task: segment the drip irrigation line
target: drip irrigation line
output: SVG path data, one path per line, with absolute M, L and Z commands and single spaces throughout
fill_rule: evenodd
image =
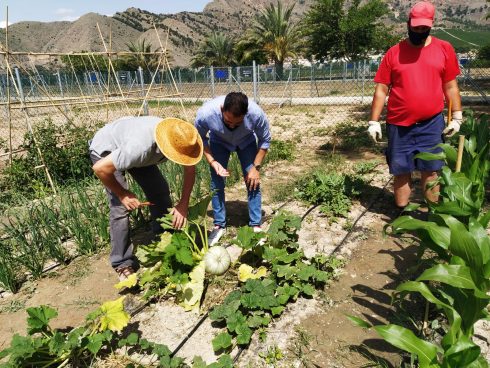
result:
M 381 190 L 376 197 L 372 200 L 368 206 L 357 218 L 353 224 L 351 228 L 340 242 L 329 255 L 335 254 L 345 242 L 348 238 L 355 228 L 360 219 L 365 215 L 383 194 L 385 189 L 389 185 L 393 178 L 392 175 L 389 180 L 385 183 Z M 233 360 L 233 364 L 236 364 L 244 351 L 248 350 L 248 347 L 240 347 L 238 351 Z M 301 223 L 305 219 L 307 215 L 311 213 L 315 208 L 320 205 L 313 205 L 307 210 L 301 218 Z M 280 207 L 283 207 L 287 202 Z
M 174 357 L 175 355 L 185 344 L 193 335 L 202 324 L 208 317 L 209 315 L 209 311 L 207 311 L 196 324 L 193 328 L 184 338 L 174 350 L 171 354 L 170 357 Z

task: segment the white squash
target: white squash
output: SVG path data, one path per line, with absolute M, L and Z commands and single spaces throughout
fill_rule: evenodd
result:
M 208 273 L 215 275 L 220 275 L 224 273 L 230 266 L 231 260 L 230 256 L 228 252 L 224 247 L 220 246 L 214 246 L 210 247 L 206 254 L 204 255 L 205 269 Z

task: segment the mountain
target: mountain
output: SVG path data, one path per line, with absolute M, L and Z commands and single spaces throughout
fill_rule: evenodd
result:
M 51 22 L 47 23 L 24 21 L 9 26 L 9 48 L 14 51 L 44 52 L 101 51 L 105 50 L 97 26 L 99 26 L 107 47 L 117 51 L 127 50 L 127 43 L 146 39 L 155 49 L 167 45 L 170 50 L 173 64 L 179 66 L 188 66 L 193 53 L 201 42 L 210 32 L 218 30 L 237 36 L 247 29 L 254 16 L 258 11 L 276 0 L 214 0 L 207 4 L 202 12 L 182 12 L 175 14 L 158 14 L 135 8 L 129 8 L 110 17 L 93 13 L 86 14 L 73 22 Z M 488 28 L 490 22 L 485 18 L 490 6 L 485 0 L 477 1 L 449 0 L 432 0 L 437 9 L 436 25 L 455 28 L 480 27 Z M 395 25 L 400 32 L 404 31 L 408 11 L 415 1 L 389 0 L 387 3 L 391 11 L 385 22 Z M 299 20 L 315 0 L 296 0 L 294 15 Z M 5 40 L 5 30 L 0 30 L 0 39 Z M 154 25 L 158 32 L 159 40 L 155 32 Z

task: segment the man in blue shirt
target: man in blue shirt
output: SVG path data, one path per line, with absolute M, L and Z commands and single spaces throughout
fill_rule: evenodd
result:
M 246 95 L 240 92 L 232 92 L 227 95 L 218 97 L 206 103 L 198 110 L 195 122 L 195 126 L 201 136 L 204 146 L 204 156 L 210 165 L 211 177 L 211 190 L 215 191 L 212 201 L 214 220 L 214 228 L 210 235 L 209 240 L 210 245 L 214 245 L 223 234 L 226 223 L 225 196 L 224 190 L 225 186 L 224 180 L 229 174 L 227 168 L 231 152 L 236 151 L 241 164 L 243 174 L 247 188 L 249 216 L 249 224 L 256 231 L 261 231 L 261 219 L 262 215 L 260 183 L 260 170 L 262 162 L 270 145 L 271 137 L 268 120 L 263 110 L 254 101 L 249 101 Z

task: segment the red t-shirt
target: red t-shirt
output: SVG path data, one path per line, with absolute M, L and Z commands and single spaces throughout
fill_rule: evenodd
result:
M 394 125 L 409 126 L 419 121 L 430 118 L 443 110 L 444 104 L 443 84 L 453 80 L 460 74 L 458 62 L 455 52 L 450 43 L 431 36 L 431 43 L 427 46 L 420 48 L 413 47 L 405 40 L 390 48 L 384 57 L 374 79 L 375 83 L 380 83 L 390 86 L 387 110 L 387 122 Z

